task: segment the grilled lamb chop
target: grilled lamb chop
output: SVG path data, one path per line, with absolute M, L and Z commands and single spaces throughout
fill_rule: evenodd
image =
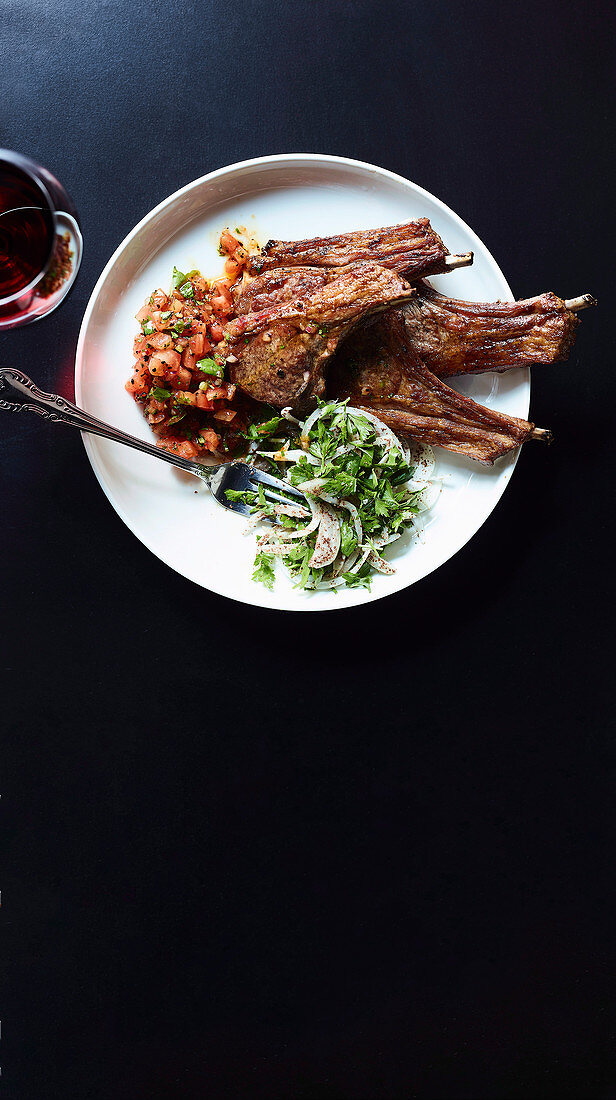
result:
M 361 329 L 345 342 L 332 364 L 328 379 L 328 395 L 343 398 L 349 397 L 354 406 L 367 409 L 398 433 L 406 433 L 420 442 L 439 445 L 488 465 L 530 438 L 549 440 L 551 434 L 526 421 L 488 409 L 457 393 L 436 377 L 421 361 L 406 337 L 402 318 L 398 310 L 387 314 L 378 323 Z
M 578 320 L 573 310 L 595 303 L 590 295 L 566 302 L 549 292 L 530 299 L 516 302 L 476 303 L 460 301 L 444 296 L 423 281 L 417 288 L 419 294 L 404 307 L 403 313 L 408 341 L 424 364 L 440 378 L 495 370 L 499 371 L 525 363 L 551 363 L 566 359 L 573 344 Z
M 368 260 L 398 272 L 410 280 L 415 280 L 427 275 L 444 272 L 451 267 L 464 266 L 472 262 L 472 252 L 460 257 L 450 256 L 441 238 L 432 228 L 428 219 L 422 218 L 404 224 L 365 231 L 359 231 L 336 236 L 298 241 L 268 241 L 260 254 L 251 258 L 249 268 L 250 274 L 257 275 L 275 268 L 292 266 L 338 268 Z
M 227 358 L 230 370 L 230 380 L 255 399 L 280 407 L 289 405 L 301 409 L 324 391 L 324 368 L 340 343 L 361 320 L 380 311 L 406 302 L 414 292 L 397 274 L 374 263 L 364 262 L 342 270 L 293 275 L 295 295 L 288 298 L 288 282 L 269 283 L 269 296 L 263 288 L 248 285 L 244 306 L 267 306 L 241 315 L 228 322 L 226 332 L 231 344 L 231 356 Z
M 234 313 L 239 316 L 268 309 L 291 300 L 304 297 L 315 292 L 340 275 L 340 269 L 330 269 L 298 266 L 277 268 L 251 279 L 242 288 L 235 302 Z

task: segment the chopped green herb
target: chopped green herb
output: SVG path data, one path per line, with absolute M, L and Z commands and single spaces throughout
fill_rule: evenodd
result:
M 252 580 L 263 583 L 268 589 L 272 590 L 275 578 L 274 568 L 270 557 L 264 553 L 260 553 L 255 557 L 254 568 L 252 575 Z
M 164 401 L 168 399 L 170 395 L 170 391 L 160 387 L 153 387 L 151 391 L 151 395 L 158 401 Z
M 216 360 L 210 357 L 199 359 L 196 365 L 198 370 L 209 375 L 221 378 L 224 376 L 224 366 L 217 363 Z
M 348 401 L 320 403 L 317 416 L 312 417 L 308 433 L 302 425 L 297 429 L 278 415 L 250 427 L 245 434 L 248 439 L 261 443 L 255 457 L 271 464 L 277 475 L 293 486 L 302 487 L 313 481 L 306 494 L 312 499 L 311 516 L 292 507 L 289 514 L 266 502 L 263 485 L 250 502 L 245 494 L 242 498 L 272 523 L 269 534 L 264 534 L 259 557 L 263 556 L 268 545 L 273 557 L 279 557 L 290 572 L 297 587 L 310 590 L 320 586 L 334 589 L 342 585 L 353 588 L 369 588 L 372 574 L 385 547 L 413 524 L 416 514 L 422 510 L 423 489 L 409 489 L 408 484 L 415 471 L 406 459 L 403 447 L 392 445 L 391 439 L 362 414 L 348 409 Z M 314 518 L 320 515 L 315 509 L 321 497 L 326 516 L 315 530 Z M 262 445 L 268 437 L 278 450 L 268 450 Z M 281 459 L 280 450 L 289 457 Z M 282 447 L 287 439 L 288 451 Z M 319 566 L 310 566 L 314 559 Z
M 186 282 L 186 275 L 174 266 L 173 270 L 172 283 L 172 289 L 177 289 Z
M 342 574 L 342 579 L 343 578 L 347 587 L 352 588 L 360 588 L 362 587 L 370 590 L 371 586 L 371 580 L 368 569 L 365 566 L 356 573 L 346 573 Z
M 194 288 L 191 282 L 188 281 L 179 287 L 180 292 L 185 299 L 194 299 Z
M 341 528 L 341 540 L 340 549 L 343 556 L 348 557 L 357 546 L 357 539 L 355 530 L 349 521 L 342 517 L 340 522 Z
M 311 578 L 310 561 L 312 554 L 312 547 L 309 546 L 304 553 L 298 584 L 299 588 L 306 589 Z
M 272 419 L 258 424 L 251 424 L 244 436 L 250 440 L 263 440 L 268 437 L 271 436 L 283 419 L 275 415 Z

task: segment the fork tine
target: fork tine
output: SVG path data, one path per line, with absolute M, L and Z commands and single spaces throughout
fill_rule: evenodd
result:
M 285 482 L 251 466 L 249 476 L 251 481 L 256 481 L 262 483 L 265 487 L 270 487 L 280 492 L 284 492 L 287 496 L 281 499 L 283 503 L 288 503 L 288 497 L 290 496 L 302 503 L 306 501 L 305 495 L 299 490 Z
M 263 489 L 264 495 L 266 500 L 271 503 L 292 504 L 293 502 L 290 498 L 283 495 L 272 488 L 264 486 Z M 256 491 L 257 486 L 251 486 L 252 491 Z M 301 497 L 302 503 L 306 498 Z
M 239 501 L 230 501 L 226 499 L 221 500 L 217 495 L 213 495 L 217 502 L 217 503 L 222 504 L 223 507 L 236 513 L 246 516 L 250 516 L 252 512 L 251 506 Z

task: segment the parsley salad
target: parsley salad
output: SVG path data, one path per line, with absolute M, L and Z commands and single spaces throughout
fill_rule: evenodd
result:
M 348 400 L 323 402 L 302 424 L 288 409 L 264 423 L 251 426 L 252 461 L 271 470 L 306 495 L 308 508 L 289 498 L 289 504 L 270 504 L 262 493 L 228 491 L 228 498 L 251 504 L 253 515 L 249 527 L 259 529 L 253 579 L 273 588 L 276 558 L 281 561 L 299 588 L 311 590 L 335 589 L 341 586 L 370 588 L 372 572 L 395 573 L 395 568 L 380 552 L 410 530 L 419 535 L 421 528 L 420 514 L 433 506 L 442 486 L 433 476 L 434 456 L 431 447 L 414 444 L 407 446 L 373 414 L 349 406 Z

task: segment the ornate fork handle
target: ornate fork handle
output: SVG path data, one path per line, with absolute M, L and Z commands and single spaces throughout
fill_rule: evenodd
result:
M 209 466 L 177 456 L 111 426 L 91 415 L 61 396 L 47 393 L 38 388 L 24 373 L 15 368 L 0 368 L 0 409 L 15 412 L 25 410 L 36 413 L 46 419 L 71 426 L 83 431 L 110 439 L 151 455 L 197 476 L 209 482 L 221 465 Z M 5 396 L 20 398 L 18 402 L 4 400 Z

